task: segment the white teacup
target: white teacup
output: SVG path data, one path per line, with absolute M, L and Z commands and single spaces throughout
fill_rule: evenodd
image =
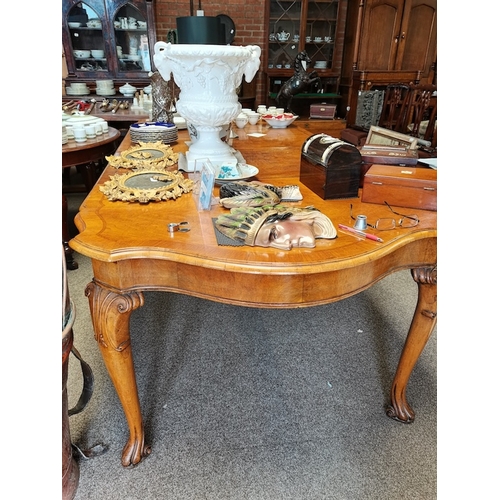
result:
M 246 114 L 242 113 L 236 117 L 235 120 L 234 120 L 237 126 L 237 127 L 241 129 L 245 127 L 249 120 L 248 116 Z
M 252 125 L 256 125 L 260 118 L 260 114 L 256 112 L 251 112 L 253 113 L 248 113 L 248 122 Z
M 109 127 L 108 122 L 105 121 L 101 123 L 103 133 L 107 133 L 109 131 Z
M 85 128 L 81 127 L 74 127 L 73 130 L 74 138 L 76 142 L 85 142 L 87 139 Z
M 87 139 L 88 138 L 95 138 L 96 136 L 96 131 L 95 126 L 94 124 L 90 124 L 85 126 L 85 131 Z

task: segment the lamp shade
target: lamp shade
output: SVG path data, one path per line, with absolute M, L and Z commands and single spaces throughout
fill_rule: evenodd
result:
M 178 39 L 178 43 L 183 44 L 212 44 L 217 45 L 224 44 L 223 36 L 225 32 L 219 18 L 206 16 L 187 16 L 176 18 Z

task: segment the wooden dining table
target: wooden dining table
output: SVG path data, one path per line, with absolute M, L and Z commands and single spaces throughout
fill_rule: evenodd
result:
M 401 422 L 412 423 L 416 415 L 406 398 L 407 385 L 414 367 L 435 326 L 437 313 L 437 213 L 432 211 L 410 209 L 420 220 L 415 227 L 383 231 L 383 242 L 372 241 L 341 232 L 333 240 L 316 240 L 316 248 L 294 248 L 288 251 L 271 248 L 244 246 L 222 246 L 217 242 L 212 219 L 227 210 L 218 204 L 199 212 L 192 193 L 184 194 L 178 199 L 144 204 L 109 200 L 99 188 L 113 175 L 126 172 L 108 165 L 97 183 L 81 206 L 74 221 L 80 233 L 70 241 L 71 248 L 92 259 L 93 278 L 86 288 L 96 340 L 122 405 L 129 426 L 129 437 L 123 449 L 121 460 L 123 466 L 135 465 L 151 452 L 151 446 L 146 442 L 137 386 L 130 337 L 130 317 L 132 312 L 143 305 L 146 291 L 159 291 L 182 294 L 233 305 L 260 308 L 303 308 L 335 302 L 359 293 L 390 274 L 405 269 L 410 270 L 418 290 L 418 298 L 412 322 L 395 373 L 386 409 L 387 416 Z M 391 215 L 385 205 L 363 203 L 360 197 L 326 200 L 315 194 L 300 181 L 300 162 L 303 142 L 320 131 L 339 138 L 340 130 L 334 122 L 314 123 L 307 120 L 298 120 L 286 129 L 274 129 L 261 122 L 236 130 L 238 137 L 231 140 L 232 147 L 242 154 L 247 163 L 258 168 L 257 180 L 280 186 L 297 184 L 304 200 L 292 204 L 303 207 L 313 205 L 327 215 L 337 228 L 339 224 L 351 225 L 350 204 L 355 214 L 365 214 L 370 222 Z M 178 142 L 172 146 L 178 153 L 187 151 L 188 134 L 180 130 Z M 191 231 L 170 233 L 167 224 L 187 220 Z M 126 150 L 132 145 L 127 135 L 116 154 Z M 398 212 L 407 213 L 408 209 L 393 207 Z M 219 195 L 217 185 L 213 195 Z

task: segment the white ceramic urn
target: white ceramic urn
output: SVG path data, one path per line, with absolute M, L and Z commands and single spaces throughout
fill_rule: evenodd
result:
M 191 144 L 184 160 L 179 159 L 179 167 L 186 171 L 194 171 L 196 159 L 209 158 L 214 166 L 224 164 L 228 161 L 234 161 L 234 152 L 231 147 L 220 139 L 220 133 L 222 126 L 232 122 L 242 109 L 236 92 L 244 76 L 247 83 L 252 81 L 260 65 L 260 47 L 256 46 L 205 45 L 201 44 L 176 44 L 157 42 L 154 48 L 154 64 L 165 81 L 169 81 L 172 75 L 180 90 L 179 98 L 176 104 L 177 110 L 182 117 L 195 126 L 199 139 Z

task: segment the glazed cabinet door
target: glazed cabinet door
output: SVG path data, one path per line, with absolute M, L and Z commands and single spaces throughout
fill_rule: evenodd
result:
M 154 21 L 148 20 L 147 3 L 143 0 L 108 0 L 108 14 L 110 22 L 110 44 L 114 51 L 113 61 L 116 65 L 114 71 L 117 78 L 145 78 L 152 69 L 152 54 L 154 39 L 150 40 L 149 34 L 154 32 Z M 153 22 L 153 28 L 151 31 L 151 22 Z
M 266 0 L 266 16 L 265 25 L 266 45 L 263 50 L 268 84 L 268 92 L 275 93 L 285 81 L 294 74 L 294 62 L 298 53 L 305 50 L 311 61 L 310 70 L 316 71 L 324 83 L 325 92 L 337 92 L 337 79 L 340 75 L 342 59 L 347 0 Z
M 152 46 L 156 40 L 154 17 L 153 0 L 62 0 L 62 39 L 68 70 L 68 81 L 89 81 L 107 78 L 112 78 L 119 83 L 145 81 L 149 80 L 148 73 L 153 69 Z
M 72 0 L 64 0 L 62 7 L 62 17 L 63 21 L 62 40 L 69 74 L 95 78 L 107 76 L 112 69 L 110 61 L 112 55 L 109 51 L 106 8 L 104 2 L 83 2 Z
M 283 2 L 276 0 L 267 0 L 268 21 L 267 26 L 268 43 L 265 51 L 268 69 L 273 70 L 291 69 L 294 60 L 298 53 L 303 50 L 305 31 L 303 20 L 304 16 L 304 3 L 300 0 L 291 0 Z M 283 74 L 283 71 L 272 71 L 270 73 Z
M 295 58 L 299 52 L 305 50 L 310 58 L 314 67 L 325 72 L 331 72 L 339 69 L 337 64 L 341 57 L 343 38 L 343 28 L 344 16 L 339 15 L 339 7 L 346 0 L 267 0 L 267 41 L 266 53 L 267 69 L 272 70 L 293 70 L 293 65 Z M 280 74 L 287 73 L 282 71 L 273 71 Z M 339 24 L 341 29 L 337 29 Z

